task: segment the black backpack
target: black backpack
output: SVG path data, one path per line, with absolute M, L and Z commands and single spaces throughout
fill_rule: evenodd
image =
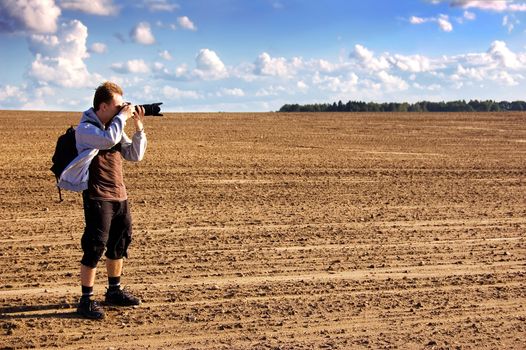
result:
M 60 177 L 65 168 L 79 155 L 76 148 L 75 127 L 71 126 L 66 131 L 63 135 L 59 136 L 56 144 L 55 151 L 52 157 L 52 165 L 50 169 L 55 176 L 57 183 L 58 183 Z M 61 190 L 58 186 L 59 196 L 60 201 L 63 201 L 61 193 Z M 88 121 L 84 122 L 97 126 L 94 122 Z

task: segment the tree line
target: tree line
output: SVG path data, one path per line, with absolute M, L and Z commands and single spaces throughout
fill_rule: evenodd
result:
M 390 103 L 381 103 L 357 101 L 349 101 L 344 104 L 341 100 L 337 103 L 307 104 L 302 105 L 298 104 L 286 104 L 281 107 L 279 112 L 489 112 L 512 111 L 526 111 L 526 101 L 515 101 L 511 102 L 505 101 L 498 102 L 491 100 L 471 100 L 468 102 L 461 100 L 445 102 L 438 102 L 422 101 L 411 104 L 406 102 L 400 103 L 388 102 Z

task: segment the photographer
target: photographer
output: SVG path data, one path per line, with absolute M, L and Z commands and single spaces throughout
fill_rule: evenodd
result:
M 131 161 L 140 161 L 144 155 L 147 143 L 144 128 L 144 108 L 123 102 L 123 89 L 111 82 L 105 82 L 96 89 L 92 108 L 84 112 L 76 131 L 76 144 L 79 155 L 63 173 L 59 181 L 59 187 L 76 191 L 83 191 L 85 222 L 85 229 L 80 243 L 84 253 L 81 262 L 81 276 L 82 294 L 77 311 L 82 316 L 92 319 L 104 319 L 104 312 L 98 303 L 92 299 L 97 265 L 105 251 L 108 280 L 108 287 L 105 297 L 106 303 L 121 306 L 129 306 L 141 304 L 139 299 L 120 287 L 120 281 L 123 265 L 132 236 L 132 223 L 125 185 L 123 179 L 122 158 Z M 131 117 L 136 130 L 131 140 L 124 132 L 125 124 Z

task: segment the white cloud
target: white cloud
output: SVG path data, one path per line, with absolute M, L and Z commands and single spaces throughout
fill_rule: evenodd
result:
M 451 79 L 455 81 L 468 79 L 467 80 L 483 81 L 486 77 L 486 70 L 483 68 L 468 67 L 468 68 L 463 67 L 461 64 L 458 64 L 456 71 L 451 77 Z
M 464 11 L 463 16 L 464 19 L 469 20 L 474 20 L 476 19 L 476 15 L 472 12 L 468 11 Z
M 179 7 L 178 5 L 167 0 L 145 0 L 144 2 L 144 6 L 151 12 L 172 12 L 178 9 Z
M 418 17 L 416 16 L 412 16 L 409 21 L 410 21 L 411 24 L 421 24 L 429 21 L 429 19 Z
M 180 81 L 185 80 L 190 80 L 190 75 L 188 72 L 188 67 L 184 64 L 179 66 L 174 70 L 172 71 L 164 66 L 164 64 L 159 62 L 155 62 L 153 66 L 155 73 L 155 77 L 160 79 L 169 80 L 176 80 Z
M 414 73 L 423 72 L 429 71 L 436 68 L 428 57 L 420 55 L 407 56 L 395 54 L 396 55 L 388 57 L 388 61 L 401 70 L 410 72 Z
M 520 4 L 511 4 L 508 6 L 508 10 L 514 12 L 526 12 L 526 4 L 524 3 Z
M 50 35 L 34 34 L 29 39 L 29 45 L 30 49 L 35 55 L 35 59 L 32 63 L 28 75 L 34 79 L 40 84 L 49 84 L 67 87 L 79 87 L 92 86 L 94 80 L 99 80 L 100 76 L 90 74 L 83 60 L 88 57 L 86 45 L 86 41 L 88 34 L 87 28 L 78 19 L 62 24 L 58 30 L 57 35 Z
M 520 24 L 520 20 L 516 19 L 514 14 L 510 14 L 512 15 L 505 15 L 503 18 L 502 25 L 507 28 L 508 32 L 509 33 L 510 33 L 514 30 L 515 26 L 516 25 Z
M 11 85 L 7 85 L 3 86 L 0 86 L 0 102 L 5 102 L 10 100 L 14 100 L 18 102 L 19 102 L 21 98 L 23 99 L 26 94 L 24 92 L 20 87 Z
M 195 59 L 196 63 L 196 69 L 193 70 L 193 75 L 199 78 L 207 80 L 216 79 L 226 78 L 228 75 L 227 69 L 221 60 L 215 52 L 206 48 L 205 49 L 201 49 Z
M 499 84 L 507 86 L 515 86 L 519 84 L 519 83 L 516 79 L 516 78 L 520 79 L 524 79 L 522 75 L 516 75 L 512 76 L 512 75 L 505 71 L 499 71 L 493 78 L 493 80 L 497 81 Z
M 438 91 L 442 89 L 442 86 L 438 84 L 424 85 L 422 85 L 416 82 L 412 84 L 413 87 L 419 90 L 434 91 Z
M 376 58 L 373 52 L 361 45 L 355 45 L 353 53 L 351 54 L 351 58 L 355 58 L 358 62 L 363 68 L 375 71 L 379 71 L 387 69 L 391 66 L 388 61 L 385 57 Z
M 304 92 L 308 90 L 309 86 L 303 81 L 298 81 L 296 85 L 296 86 L 300 92 L 301 91 Z
M 382 82 L 384 88 L 388 91 L 393 91 L 404 90 L 408 89 L 408 85 L 404 80 L 399 77 L 390 74 L 385 71 L 380 71 L 377 75 L 378 79 Z
M 164 29 L 168 29 L 175 30 L 177 29 L 177 25 L 174 23 L 165 24 L 165 23 L 159 20 L 155 22 L 155 24 L 156 26 Z
M 136 74 L 143 73 L 147 73 L 151 72 L 147 64 L 141 59 L 136 59 L 134 60 L 130 60 L 126 62 L 122 63 L 115 63 L 111 65 L 111 69 L 115 71 L 115 72 L 127 74 L 128 73 L 132 73 Z
M 178 17 L 177 21 L 180 26 L 184 29 L 195 31 L 197 30 L 197 28 L 191 20 L 186 16 L 181 16 L 183 17 Z
M 181 90 L 177 88 L 169 86 L 164 86 L 161 91 L 165 98 L 170 99 L 197 99 L 201 98 L 201 96 L 198 92 L 191 90 Z
M 260 54 L 256 60 L 254 68 L 254 73 L 258 75 L 274 76 L 278 76 L 282 77 L 287 76 L 291 74 L 291 66 L 284 57 L 278 57 L 274 58 L 265 52 Z
M 64 9 L 71 10 L 75 10 L 90 14 L 103 16 L 116 15 L 119 13 L 119 8 L 113 4 L 112 0 L 60 0 L 60 7 Z
M 312 60 L 306 63 L 306 66 L 309 66 L 314 68 L 315 70 L 328 73 L 333 72 L 340 68 L 340 65 L 336 64 L 334 64 L 326 60 L 322 59 L 317 59 L 319 60 Z
M 516 54 L 509 50 L 505 42 L 501 41 L 493 41 L 488 52 L 488 53 L 492 59 L 500 65 L 506 68 L 510 68 L 515 69 L 523 67 L 523 66 L 519 61 Z
M 451 0 L 451 6 L 458 7 L 467 8 L 465 9 L 471 8 L 475 8 L 483 10 L 495 11 L 500 12 L 505 11 L 509 9 L 509 5 L 506 0 Z
M 449 22 L 449 17 L 446 15 L 440 15 L 437 19 L 440 29 L 446 32 L 451 32 L 453 29 L 453 27 L 450 21 Z
M 359 81 L 359 77 L 355 73 L 351 73 L 346 76 L 340 76 L 336 77 L 332 76 L 323 76 L 316 72 L 312 80 L 315 85 L 320 89 L 338 93 L 345 93 L 356 92 Z
M 159 51 L 159 56 L 164 59 L 167 60 L 172 60 L 173 57 L 172 56 L 169 51 L 165 50 L 164 50 L 160 52 Z
M 226 96 L 237 97 L 241 97 L 245 96 L 245 94 L 243 90 L 239 88 L 227 89 L 229 88 L 222 88 L 217 94 L 217 96 L 221 97 Z
M 282 86 L 275 86 L 271 85 L 271 86 L 264 88 L 259 89 L 256 93 L 256 96 L 259 97 L 278 96 L 283 94 L 287 92 L 286 88 Z
M 150 45 L 155 43 L 155 38 L 152 33 L 151 30 L 150 24 L 146 22 L 140 22 L 131 30 L 130 35 L 133 41 L 145 45 Z
M 446 32 L 450 32 L 454 29 L 450 21 L 448 16 L 443 14 L 441 14 L 437 17 L 433 17 L 423 18 L 414 16 L 410 17 L 409 21 L 411 24 L 418 25 L 425 23 L 432 22 L 436 22 L 441 30 Z
M 10 32 L 25 31 L 33 33 L 54 33 L 57 29 L 57 22 L 61 12 L 60 8 L 56 6 L 54 0 L 2 0 L 0 3 L 0 32 Z
M 90 48 L 90 52 L 101 54 L 107 52 L 107 45 L 103 44 L 105 43 L 96 42 L 92 44 Z

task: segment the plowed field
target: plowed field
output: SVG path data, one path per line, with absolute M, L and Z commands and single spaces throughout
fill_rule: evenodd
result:
M 123 283 L 144 299 L 139 308 L 105 307 L 106 318 L 100 322 L 78 318 L 75 312 L 80 290 L 79 279 L 80 241 L 84 223 L 81 195 L 67 191 L 60 203 L 49 166 L 56 139 L 69 125 L 77 123 L 81 113 L 0 111 L 0 348 L 121 349 L 372 349 L 526 349 L 526 115 L 521 114 L 175 114 L 147 119 L 148 150 L 143 162 L 125 164 L 125 176 L 134 222 L 134 238 L 124 270 Z M 97 299 L 102 301 L 107 279 L 101 261 L 95 289 Z

